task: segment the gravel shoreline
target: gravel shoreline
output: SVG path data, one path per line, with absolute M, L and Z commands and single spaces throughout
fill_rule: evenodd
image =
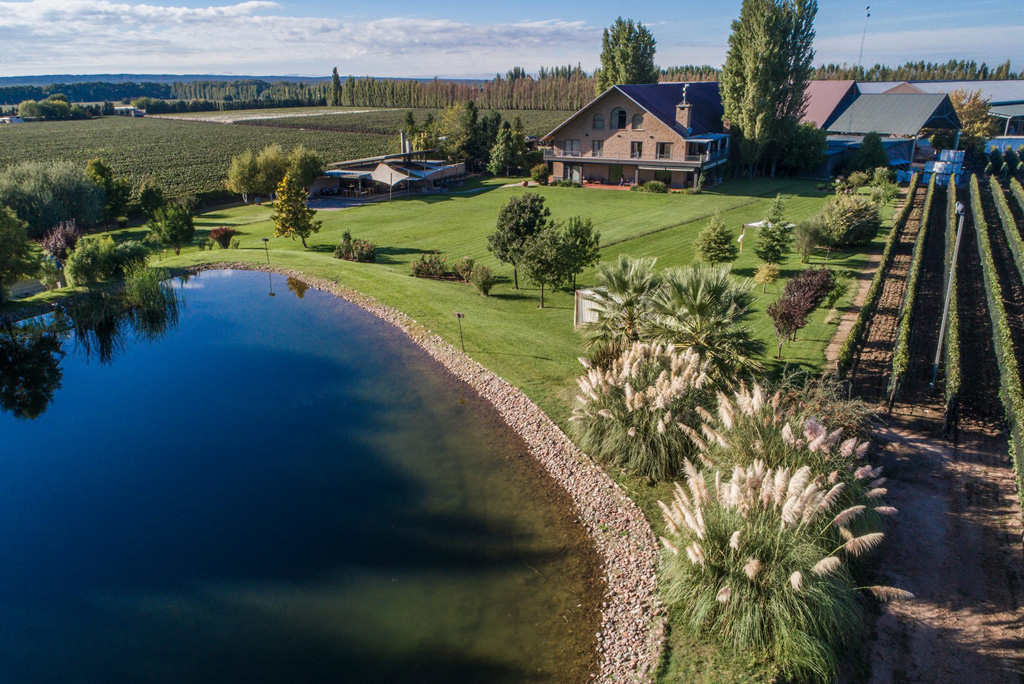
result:
M 492 404 L 506 423 L 521 436 L 543 468 L 568 492 L 600 555 L 607 593 L 602 604 L 601 632 L 597 633 L 599 672 L 593 682 L 650 682 L 660 659 L 665 635 L 665 614 L 657 595 L 657 540 L 641 510 L 604 471 L 579 450 L 553 422 L 526 395 L 406 315 L 356 291 L 329 280 L 311 277 L 298 271 L 250 263 L 214 263 L 190 268 L 188 273 L 226 269 L 269 272 L 301 280 L 313 288 L 333 294 L 398 327 L 455 376 L 472 386 L 483 398 Z

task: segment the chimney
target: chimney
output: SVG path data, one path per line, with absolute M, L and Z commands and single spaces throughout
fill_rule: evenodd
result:
M 684 84 L 682 92 L 682 99 L 676 108 L 676 122 L 685 132 L 692 127 L 692 106 L 688 101 L 687 97 L 688 93 L 688 84 Z

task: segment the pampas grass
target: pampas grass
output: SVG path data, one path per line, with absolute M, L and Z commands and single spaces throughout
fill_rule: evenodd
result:
M 579 391 L 569 428 L 577 444 L 595 459 L 607 465 L 623 468 L 636 475 L 660 481 L 671 479 L 681 472 L 684 459 L 695 451 L 695 446 L 683 429 L 699 420 L 695 409 L 710 398 L 704 366 L 696 353 L 668 346 L 637 343 L 631 346 L 606 369 L 592 364 L 578 380 Z

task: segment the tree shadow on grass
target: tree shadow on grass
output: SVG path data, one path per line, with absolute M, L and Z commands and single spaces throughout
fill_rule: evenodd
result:
M 410 260 L 406 257 L 419 255 L 432 252 L 432 250 L 417 248 L 391 247 L 378 247 L 376 251 L 377 263 L 388 264 L 394 264 L 401 263 Z

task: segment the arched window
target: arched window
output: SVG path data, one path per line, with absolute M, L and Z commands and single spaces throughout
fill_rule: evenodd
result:
M 627 116 L 625 110 L 621 108 L 614 108 L 611 113 L 611 128 L 616 129 L 625 129 L 627 124 Z
M 632 119 L 632 129 L 639 130 L 643 129 L 643 114 L 635 114 Z
M 603 114 L 595 114 L 593 118 L 593 129 L 597 130 L 601 130 L 605 128 L 605 123 Z

